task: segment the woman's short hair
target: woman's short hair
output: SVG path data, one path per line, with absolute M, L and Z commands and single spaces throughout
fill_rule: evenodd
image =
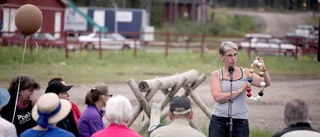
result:
M 107 119 L 110 123 L 114 123 L 120 125 L 120 124 L 124 124 L 128 122 L 130 118 L 132 111 L 132 106 L 128 98 L 125 97 L 121 95 L 117 95 L 117 96 L 112 97 L 107 101 L 106 106 L 106 115 Z
M 299 99 L 295 99 L 288 102 L 286 102 L 285 107 L 284 114 L 285 122 L 287 126 L 294 125 L 298 123 L 310 123 L 309 107 L 308 106 L 303 100 Z
M 40 88 L 40 83 L 37 82 L 33 77 L 26 75 L 19 75 L 15 77 L 11 80 L 11 81 L 9 85 L 8 91 L 9 91 L 11 98 L 11 100 L 16 98 L 17 94 L 17 92 L 19 92 L 23 90 L 30 89 L 28 88 L 33 88 L 35 90 L 39 90 Z M 19 91 L 18 90 L 19 88 Z
M 54 78 L 52 78 L 48 83 L 48 85 L 54 82 L 60 82 L 64 81 L 62 78 L 58 77 Z
M 89 90 L 91 91 L 87 92 L 85 100 L 85 103 L 88 105 L 94 105 L 95 103 L 96 102 L 101 99 L 99 98 L 103 95 L 108 95 L 109 91 L 109 87 L 106 84 L 102 83 L 99 83 L 95 84 L 93 88 Z
M 238 47 L 237 44 L 233 43 L 235 42 L 227 41 L 223 41 L 220 46 L 219 49 L 219 54 L 221 55 L 225 55 L 225 53 L 229 50 L 234 50 L 238 51 Z

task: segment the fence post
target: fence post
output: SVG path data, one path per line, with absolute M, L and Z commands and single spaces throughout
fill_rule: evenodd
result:
M 248 53 L 248 58 L 251 59 L 251 52 L 252 48 L 251 50 L 252 37 L 250 37 L 249 40 L 249 46 L 247 51 Z
M 99 33 L 99 59 L 102 60 L 102 52 L 101 39 L 101 31 L 99 31 L 98 35 Z M 93 46 L 94 48 L 94 45 Z
M 65 32 L 64 39 L 64 44 L 66 56 L 66 59 L 68 59 L 68 49 L 67 44 L 68 46 L 67 41 L 68 32 Z
M 297 40 L 295 42 L 297 43 L 295 47 L 296 47 L 295 50 L 295 58 L 297 61 L 298 57 L 298 46 L 297 45 L 299 41 L 298 38 L 294 39 Z M 302 45 L 302 54 L 303 56 L 304 49 L 304 47 L 303 49 L 304 45 Z
M 134 33 L 134 58 L 138 57 L 137 56 L 137 46 L 136 41 L 137 43 L 137 33 Z
M 278 48 L 279 46 L 278 51 L 279 56 L 281 56 L 282 51 L 281 44 L 282 43 L 278 43 Z
M 204 46 L 205 38 L 205 34 L 202 35 L 201 46 L 201 53 L 200 51 L 201 57 L 203 57 L 204 51 Z
M 166 35 L 166 41 L 165 54 L 165 59 L 167 59 L 169 46 L 170 38 L 170 32 L 167 32 Z

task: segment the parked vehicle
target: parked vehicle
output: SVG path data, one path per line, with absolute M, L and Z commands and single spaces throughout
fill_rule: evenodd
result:
M 44 48 L 53 47 L 63 48 L 65 44 L 65 42 L 63 39 L 59 39 L 54 37 L 49 33 L 36 33 L 30 36 L 31 42 L 31 44 L 36 45 L 36 42 L 39 46 L 43 46 Z M 3 46 L 18 45 L 16 46 L 24 45 L 26 37 L 23 35 L 19 33 L 16 33 L 9 37 L 3 37 L 3 41 L 2 44 Z M 29 45 L 29 38 L 26 44 Z
M 131 39 L 126 39 L 125 37 L 118 33 L 101 33 L 101 36 L 99 36 L 99 33 L 89 33 L 91 34 L 82 35 L 78 37 L 79 42 L 86 47 L 91 47 L 94 49 L 100 48 L 99 47 L 99 43 L 101 40 L 101 48 L 104 49 L 133 49 L 136 43 L 137 48 L 139 45 L 139 41 L 135 41 Z
M 301 47 L 304 52 L 309 53 L 317 53 L 318 48 L 318 40 L 317 36 L 313 35 L 308 35 L 293 33 L 287 33 L 285 37 L 284 38 L 290 42 L 290 43 L 295 45 Z
M 301 51 L 300 47 L 298 47 L 292 44 L 288 41 L 287 40 L 274 37 L 272 35 L 266 34 L 260 34 L 254 33 L 256 34 L 246 34 L 242 41 L 239 44 L 240 47 L 243 48 L 247 49 L 250 48 L 250 52 L 256 53 L 256 54 L 260 53 L 263 54 L 280 55 L 278 54 L 285 56 L 292 56 L 296 55 L 296 51 L 298 54 L 299 55 Z
M 309 25 L 298 25 L 295 31 L 296 34 L 309 35 L 314 35 L 316 30 L 314 27 L 315 26 Z

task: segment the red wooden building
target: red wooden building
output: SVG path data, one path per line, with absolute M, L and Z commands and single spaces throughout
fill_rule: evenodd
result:
M 15 14 L 18 8 L 26 4 L 32 4 L 36 6 L 42 11 L 43 19 L 43 23 L 39 31 L 40 32 L 48 32 L 55 36 L 56 37 L 63 37 L 64 33 L 64 21 L 65 11 L 66 5 L 59 0 L 9 0 L 3 4 L 0 5 L 1 7 L 0 18 L 2 22 L 2 29 L 3 35 L 8 35 L 9 33 L 16 32 L 17 30 L 15 26 Z
M 175 23 L 180 19 L 184 19 L 200 23 L 205 23 L 207 20 L 208 22 L 209 14 L 213 6 L 213 4 L 212 0 L 164 0 L 164 3 L 163 18 L 166 22 Z

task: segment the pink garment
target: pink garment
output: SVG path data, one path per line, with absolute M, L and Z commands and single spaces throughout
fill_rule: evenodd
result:
M 81 112 L 77 105 L 75 103 L 71 102 L 72 105 L 72 109 L 71 107 L 73 114 L 73 115 L 76 125 L 78 125 L 78 122 L 81 115 Z
M 22 110 L 23 110 L 28 107 L 30 103 L 29 103 L 25 105 L 19 104 L 21 103 L 17 103 L 17 107 Z
M 108 127 L 93 134 L 91 137 L 142 137 L 141 135 L 137 133 L 133 130 L 131 129 L 126 125 L 120 125 L 114 124 L 110 124 Z

